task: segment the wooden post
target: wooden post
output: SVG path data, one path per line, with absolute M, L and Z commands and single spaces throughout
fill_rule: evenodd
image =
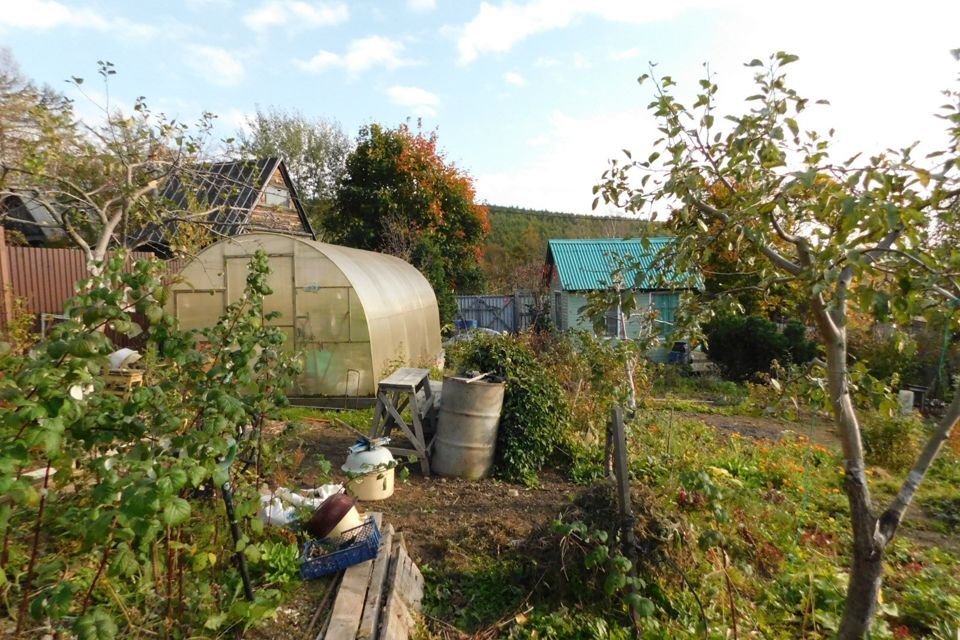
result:
M 520 333 L 521 329 L 520 323 L 522 315 L 520 305 L 520 293 L 515 289 L 512 296 L 513 306 L 513 325 L 511 333 L 516 334 Z
M 5 330 L 13 320 L 13 288 L 9 252 L 6 244 L 5 231 L 4 227 L 0 225 L 0 330 Z
M 636 565 L 636 554 L 634 530 L 635 519 L 632 512 L 628 462 L 628 458 L 622 410 L 619 406 L 614 406 L 612 414 L 614 463 L 619 507 L 620 511 L 622 539 L 624 550 L 624 555 Z
M 619 406 L 613 406 L 611 423 L 613 444 L 613 453 L 621 531 L 621 540 L 624 556 L 631 560 L 630 577 L 637 577 L 637 556 L 634 531 L 635 519 L 632 513 L 632 506 L 628 462 L 628 456 L 622 410 Z M 631 598 L 630 609 L 631 617 L 634 622 L 634 637 L 638 638 L 639 631 L 637 627 L 637 612 Z M 635 593 L 635 587 L 631 585 L 630 590 L 631 594 Z

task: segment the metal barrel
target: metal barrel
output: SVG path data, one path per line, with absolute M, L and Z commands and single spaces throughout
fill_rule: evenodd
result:
M 431 470 L 439 475 L 475 480 L 485 477 L 491 469 L 494 461 L 495 447 L 504 394 L 504 383 L 480 381 L 468 383 L 465 378 L 445 377 L 443 384 L 433 451 L 430 461 Z

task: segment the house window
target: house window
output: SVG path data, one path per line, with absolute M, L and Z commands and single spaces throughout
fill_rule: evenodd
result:
M 657 333 L 666 341 L 674 330 L 674 326 L 676 319 L 676 314 L 679 302 L 679 294 L 675 292 L 658 292 L 651 295 L 651 308 L 656 312 L 655 325 L 657 329 Z
M 620 333 L 621 319 L 616 309 L 617 308 L 611 308 L 604 314 L 605 335 L 611 337 L 620 337 Z
M 290 194 L 286 188 L 272 185 L 267 185 L 264 190 L 263 201 L 265 206 L 272 207 L 277 207 L 289 209 L 292 208 L 292 204 Z

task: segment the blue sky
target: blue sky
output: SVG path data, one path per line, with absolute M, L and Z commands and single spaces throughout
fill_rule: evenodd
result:
M 943 100 L 938 91 L 954 84 L 960 67 L 948 53 L 960 45 L 960 3 L 919 0 L 904 2 L 733 0 L 676 0 L 656 3 L 643 0 L 528 0 L 477 2 L 462 0 L 398 0 L 391 2 L 346 2 L 335 0 L 0 0 L 0 45 L 10 49 L 27 76 L 70 92 L 66 77 L 83 76 L 89 99 L 76 95 L 79 114 L 93 120 L 106 96 L 96 78 L 96 60 L 110 60 L 119 72 L 110 84 L 110 103 L 123 108 L 143 94 L 152 108 L 190 120 L 206 109 L 219 115 L 218 134 L 229 136 L 257 106 L 274 106 L 338 120 L 350 136 L 372 120 L 391 126 L 419 116 L 428 130 L 436 128 L 445 154 L 474 177 L 480 197 L 492 203 L 589 213 L 592 191 L 609 158 L 625 147 L 642 151 L 655 137 L 654 123 L 644 108 L 651 94 L 635 82 L 650 61 L 691 88 L 708 61 L 721 88 L 722 106 L 734 111 L 749 92 L 750 75 L 741 63 L 783 49 L 802 56 L 790 74 L 804 95 L 829 98 L 832 106 L 813 115 L 807 125 L 838 128 L 838 155 L 942 138 L 943 123 L 931 117 Z

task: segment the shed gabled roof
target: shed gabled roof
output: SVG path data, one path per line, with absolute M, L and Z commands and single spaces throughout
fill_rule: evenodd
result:
M 613 273 L 621 263 L 627 267 L 622 274 L 624 285 L 633 289 L 656 290 L 690 288 L 690 278 L 685 274 L 677 274 L 670 270 L 664 270 L 662 265 L 655 264 L 658 254 L 675 239 L 668 237 L 650 237 L 645 240 L 638 239 L 549 239 L 546 260 L 547 264 L 555 266 L 561 288 L 568 291 L 587 291 L 607 289 L 614 287 Z
M 60 212 L 40 202 L 35 193 L 27 190 L 21 190 L 10 194 L 0 200 L 0 212 L 4 226 L 21 232 L 30 244 L 39 245 L 62 239 L 65 235 L 62 224 Z
M 170 203 L 172 207 L 181 211 L 215 209 L 207 218 L 206 223 L 215 236 L 232 236 L 245 232 L 254 209 L 259 201 L 263 189 L 275 172 L 279 170 L 291 194 L 293 202 L 304 229 L 303 235 L 316 238 L 284 163 L 279 158 L 269 157 L 247 160 L 209 163 L 173 174 L 168 180 L 161 193 L 161 199 Z M 134 244 L 160 246 L 168 244 L 166 237 L 175 232 L 176 224 L 151 225 Z

